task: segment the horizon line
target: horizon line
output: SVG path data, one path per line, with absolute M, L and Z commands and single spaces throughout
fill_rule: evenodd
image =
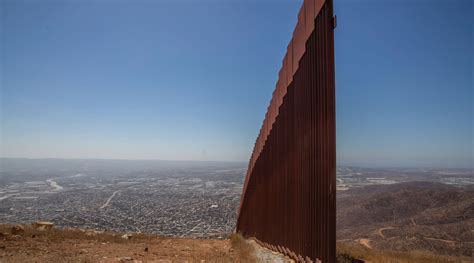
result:
M 222 160 L 182 160 L 160 159 L 132 159 L 110 158 L 75 158 L 53 157 L 36 158 L 26 157 L 8 157 L 0 156 L 0 159 L 12 159 L 35 160 L 85 160 L 108 161 L 132 161 L 159 162 L 191 162 L 224 163 L 237 163 L 248 164 L 248 161 Z M 457 169 L 470 170 L 474 169 L 474 167 L 452 167 L 432 166 L 428 166 L 398 165 L 400 166 L 392 165 L 375 165 L 350 164 L 346 164 L 342 163 L 335 165 L 338 167 L 351 167 L 360 168 L 383 169 Z
M 78 158 L 56 157 L 10 157 L 0 156 L 0 159 L 15 159 L 36 160 L 94 160 L 115 161 L 154 161 L 175 162 L 217 162 L 244 163 L 248 163 L 248 161 L 242 161 L 232 160 L 234 161 L 226 160 L 183 160 L 161 159 L 133 159 L 111 158 Z

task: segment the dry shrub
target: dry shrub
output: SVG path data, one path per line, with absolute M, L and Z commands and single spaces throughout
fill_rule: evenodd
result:
M 239 256 L 239 262 L 257 262 L 256 258 L 254 256 L 255 250 L 253 246 L 247 242 L 245 238 L 239 233 L 234 233 L 230 235 L 230 238 L 231 244 L 234 250 L 238 252 Z
M 388 263 L 443 263 L 447 262 L 460 263 L 465 263 L 472 262 L 470 258 L 466 257 L 461 257 L 441 255 L 435 254 L 428 251 L 408 251 L 404 252 L 398 251 L 376 250 L 372 250 L 357 245 L 353 245 L 345 243 L 337 243 L 337 260 L 341 263 L 350 262 L 354 259 L 363 259 L 371 262 Z

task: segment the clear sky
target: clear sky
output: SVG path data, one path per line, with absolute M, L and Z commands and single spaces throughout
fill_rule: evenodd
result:
M 276 82 L 279 68 L 296 21 L 296 15 L 302 1 L 170 1 L 38 1 L 4 0 L 0 2 L 1 28 L 0 56 L 1 76 L 1 156 L 39 158 L 96 158 L 248 161 L 249 157 Z M 338 163 L 377 166 L 471 166 L 473 162 L 473 5 L 471 0 L 459 1 L 369 1 L 335 0 L 335 12 L 339 18 L 335 33 L 337 108 Z

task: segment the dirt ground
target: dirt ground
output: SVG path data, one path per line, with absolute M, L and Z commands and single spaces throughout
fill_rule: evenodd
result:
M 230 240 L 177 238 L 170 238 L 141 234 L 132 234 L 129 239 L 123 238 L 123 233 L 99 232 L 90 230 L 68 229 L 61 229 L 39 230 L 29 225 L 23 225 L 24 231 L 12 234 L 12 225 L 0 225 L 0 262 L 136 262 L 253 262 L 258 261 L 253 256 L 254 248 L 244 241 L 237 239 Z

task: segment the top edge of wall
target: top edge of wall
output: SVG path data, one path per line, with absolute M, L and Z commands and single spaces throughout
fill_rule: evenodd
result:
M 329 0 L 304 0 L 304 1 L 298 13 L 297 22 L 290 41 L 287 47 L 287 51 L 282 61 L 282 64 L 278 73 L 278 79 L 264 119 L 258 136 L 256 140 L 252 154 L 250 159 L 244 184 L 243 193 L 245 194 L 247 184 L 255 163 L 264 147 L 267 138 L 278 115 L 279 108 L 283 102 L 283 98 L 286 94 L 288 86 L 291 84 L 294 75 L 298 69 L 299 62 L 306 50 L 306 42 L 314 29 L 316 18 L 326 1 L 331 1 Z

